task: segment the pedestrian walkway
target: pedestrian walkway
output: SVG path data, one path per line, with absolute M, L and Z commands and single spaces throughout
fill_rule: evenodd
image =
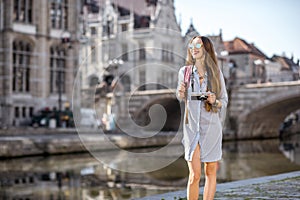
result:
M 237 181 L 233 182 L 218 184 L 217 187 L 217 191 L 215 196 L 215 200 L 263 200 L 276 200 L 295 200 L 300 199 L 300 171 L 295 171 L 297 172 L 293 172 L 270 176 Z M 186 200 L 186 192 L 185 190 L 179 191 L 137 199 L 135 200 Z M 203 188 L 199 189 L 202 195 Z M 200 195 L 199 199 L 202 199 L 202 196 Z

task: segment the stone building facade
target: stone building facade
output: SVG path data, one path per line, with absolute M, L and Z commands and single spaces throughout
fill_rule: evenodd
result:
M 176 20 L 174 4 L 173 0 L 140 1 L 128 0 L 117 0 L 113 1 L 105 0 L 95 0 L 88 3 L 84 6 L 82 19 L 83 39 L 81 51 L 81 56 L 84 61 L 81 67 L 82 77 L 82 89 L 87 88 L 93 85 L 96 81 L 93 80 L 103 81 L 107 74 L 111 74 L 115 77 L 118 76 L 126 91 L 153 89 L 159 89 L 164 86 L 174 88 L 177 77 L 178 70 L 184 63 L 184 51 L 183 40 L 180 27 Z M 159 84 L 146 84 L 150 82 Z
M 293 57 L 288 59 L 286 56 L 279 56 L 275 55 L 271 58 L 269 58 L 259 49 L 252 43 L 249 43 L 241 38 L 237 37 L 232 40 L 224 42 L 225 49 L 228 53 L 227 58 L 229 62 L 229 79 L 237 85 L 251 83 L 277 82 L 292 81 L 299 79 L 299 59 L 296 64 Z
M 21 125 L 29 123 L 31 116 L 40 109 L 47 107 L 50 109 L 63 109 L 65 103 L 71 103 L 73 83 L 77 66 L 77 31 L 79 4 L 78 0 L 51 0 L 47 1 L 27 0 L 18 0 L 12 1 L 0 0 L 0 88 L 0 116 L 1 126 Z
M 291 58 L 289 58 L 284 55 L 278 56 L 280 55 L 273 55 L 271 59 L 270 58 L 270 63 L 276 63 L 281 67 L 269 67 L 268 74 L 268 79 L 273 82 L 293 81 L 299 80 L 300 74 L 299 58 L 296 63 L 294 60 L 294 58 L 292 55 Z M 279 73 L 277 72 L 278 70 L 279 72 Z
M 65 103 L 71 104 L 72 100 L 74 81 L 78 78 L 81 90 L 94 92 L 94 86 L 101 88 L 112 86 L 117 79 L 120 84 L 122 92 L 145 90 L 156 90 L 176 87 L 179 68 L 185 64 L 187 44 L 190 38 L 199 34 L 191 24 L 185 35 L 181 35 L 182 31 L 175 15 L 174 0 L 49 0 L 45 1 L 29 0 L 16 0 L 12 1 L 0 0 L 0 126 L 4 126 L 28 124 L 32 115 L 37 111 L 45 107 L 63 110 Z M 225 42 L 224 43 L 221 30 L 219 35 L 212 36 L 208 35 L 214 44 L 219 64 L 226 79 L 238 78 L 240 83 L 259 82 L 264 82 L 271 78 L 267 72 L 273 70 L 281 72 L 283 64 L 278 65 L 280 59 L 275 57 L 266 64 L 267 56 L 253 45 L 240 38 Z M 291 67 L 294 79 L 299 79 L 299 62 Z M 85 102 L 85 96 L 75 98 L 81 102 Z M 283 80 L 282 78 L 276 79 L 272 80 Z
M 192 23 L 185 35 L 181 35 L 181 29 L 175 15 L 174 0 L 144 0 L 140 1 L 130 0 L 93 0 L 87 1 L 83 7 L 81 26 L 82 32 L 82 44 L 80 56 L 82 61 L 81 70 L 82 86 L 83 90 L 87 90 L 96 83 L 105 81 L 106 74 L 112 74 L 114 77 L 119 76 L 125 91 L 161 89 L 167 87 L 172 88 L 176 87 L 179 68 L 185 64 L 187 44 L 192 37 L 199 34 L 194 28 Z M 219 63 L 227 76 L 228 70 L 227 59 L 221 56 L 221 52 L 225 50 L 222 37 L 222 33 L 220 30 L 220 34 L 215 36 L 208 36 L 215 45 Z M 148 84 L 150 81 L 158 84 Z
M 266 71 L 264 65 L 262 65 L 267 58 L 267 56 L 253 44 L 249 43 L 241 38 L 237 37 L 232 40 L 224 42 L 225 48 L 228 53 L 228 57 L 230 65 L 230 79 L 236 79 L 237 83 L 235 84 L 241 84 L 261 82 L 265 82 L 266 75 Z
M 86 1 L 83 7 L 81 19 L 81 27 L 82 33 L 80 53 L 81 63 L 80 67 L 81 89 L 82 89 L 80 107 L 96 108 L 99 117 L 118 113 L 116 117 L 127 116 L 125 110 L 125 106 L 118 106 L 119 103 L 112 101 L 107 102 L 103 95 L 99 99 L 99 93 L 104 95 L 108 92 L 121 93 L 148 90 L 156 90 L 176 87 L 179 68 L 184 65 L 185 53 L 184 39 L 181 34 L 181 29 L 175 15 L 174 0 L 94 0 L 90 1 Z

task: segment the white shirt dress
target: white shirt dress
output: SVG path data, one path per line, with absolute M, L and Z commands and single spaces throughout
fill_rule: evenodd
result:
M 192 80 L 188 89 L 187 108 L 188 106 L 188 124 L 185 124 L 185 115 L 183 122 L 183 138 L 182 142 L 184 147 L 185 160 L 192 161 L 193 154 L 198 143 L 200 147 L 200 158 L 201 162 L 214 162 L 220 160 L 222 156 L 222 125 L 224 121 L 226 114 L 226 109 L 228 101 L 228 97 L 225 84 L 223 75 L 220 70 L 220 80 L 221 88 L 220 97 L 217 99 L 221 102 L 222 106 L 217 113 L 213 112 L 207 112 L 204 107 L 205 103 L 204 101 L 196 100 L 191 100 L 192 89 L 191 84 Z M 194 92 L 197 93 L 202 92 L 206 92 L 207 88 L 208 77 L 206 72 L 204 79 L 200 86 L 199 76 L 196 67 L 193 67 L 194 75 Z M 185 66 L 179 70 L 177 91 L 176 93 L 178 100 L 182 100 L 178 96 L 178 94 L 180 83 L 184 81 L 184 74 Z

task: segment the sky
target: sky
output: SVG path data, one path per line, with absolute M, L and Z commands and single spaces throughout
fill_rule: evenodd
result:
M 177 20 L 181 20 L 182 33 L 185 34 L 191 22 L 191 19 L 196 30 L 202 35 L 217 35 L 222 28 L 223 41 L 227 41 L 232 40 L 236 37 L 242 38 L 249 43 L 254 43 L 254 45 L 269 57 L 272 57 L 274 54 L 282 56 L 285 51 L 285 55 L 290 58 L 293 53 L 295 63 L 300 57 L 300 0 L 205 0 L 175 0 L 175 13 L 177 17 Z

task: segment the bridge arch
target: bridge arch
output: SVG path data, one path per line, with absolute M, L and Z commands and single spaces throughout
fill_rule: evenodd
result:
M 152 98 L 148 101 L 143 104 L 140 109 L 137 109 L 133 115 L 133 117 L 137 124 L 141 126 L 145 126 L 149 124 L 150 122 L 149 114 L 149 110 L 153 105 L 158 104 L 164 107 L 165 110 L 167 115 L 166 123 L 161 131 L 176 131 L 180 129 L 181 127 L 181 121 L 183 114 L 183 107 L 179 102 L 175 96 L 176 95 L 163 95 L 155 98 Z M 157 128 L 154 124 L 149 127 L 149 130 L 157 130 Z M 155 114 L 154 113 L 155 117 L 160 118 L 159 113 Z
M 244 110 L 238 118 L 238 132 L 239 138 L 254 137 L 278 137 L 278 131 L 281 123 L 282 123 L 286 116 L 300 108 L 300 85 L 296 85 L 291 87 L 281 87 L 274 90 L 277 90 L 271 93 L 266 92 L 262 95 L 258 95 L 259 97 L 251 102 Z M 256 89 L 259 93 L 260 88 Z

